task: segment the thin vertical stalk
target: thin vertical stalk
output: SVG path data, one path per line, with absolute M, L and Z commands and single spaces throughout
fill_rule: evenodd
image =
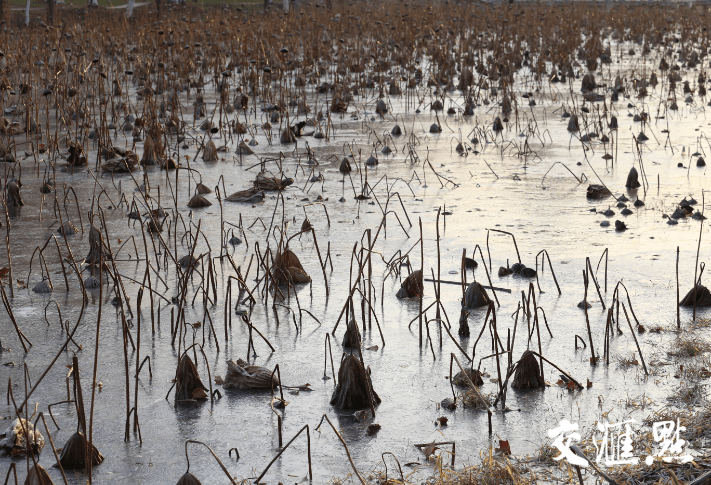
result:
M 103 243 L 101 242 L 101 248 L 99 262 L 99 282 L 100 286 L 99 297 L 99 303 L 97 319 L 93 373 L 92 389 L 89 424 L 89 430 L 87 438 L 88 446 L 88 450 L 92 451 L 93 435 L 93 422 L 95 398 L 98 361 L 98 357 L 100 329 L 103 301 Z M 92 468 L 89 464 L 88 467 L 89 483 L 92 484 Z M 89 453 L 85 456 L 91 456 Z M 90 463 L 91 459 L 86 462 Z

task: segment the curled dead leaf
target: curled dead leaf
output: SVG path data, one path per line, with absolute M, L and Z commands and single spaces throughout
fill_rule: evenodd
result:
M 423 451 L 426 457 L 428 457 L 435 453 L 433 452 L 438 449 L 434 441 L 423 448 Z
M 500 453 L 504 455 L 508 455 L 512 453 L 511 452 L 510 445 L 508 440 L 501 440 L 500 438 L 499 443 L 499 447 L 495 448 L 495 452 Z

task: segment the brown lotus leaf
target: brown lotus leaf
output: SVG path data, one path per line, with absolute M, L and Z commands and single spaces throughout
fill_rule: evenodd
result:
M 262 367 L 249 365 L 240 358 L 236 363 L 232 360 L 227 362 L 228 369 L 222 385 L 226 389 L 271 389 L 279 384 L 276 376 L 269 369 Z
M 209 140 L 205 146 L 203 152 L 203 160 L 206 162 L 213 161 L 217 161 L 218 159 L 217 153 L 217 149 L 213 141 Z
M 529 350 L 526 350 L 523 354 L 516 366 L 516 368 L 513 381 L 511 385 L 513 388 L 524 389 L 535 389 L 543 386 L 544 384 L 542 379 L 538 362 L 535 355 Z
M 339 367 L 337 386 L 333 393 L 330 404 L 342 410 L 356 410 L 365 408 L 370 406 L 370 398 L 369 394 L 372 394 L 373 404 L 379 404 L 381 400 L 373 388 L 369 372 L 363 366 L 358 358 L 351 354 L 347 354 L 343 358 Z
M 423 278 L 421 269 L 412 273 L 402 282 L 401 287 L 396 296 L 399 298 L 413 298 L 422 295 L 423 289 Z
M 175 397 L 176 401 L 183 400 L 203 399 L 207 398 L 207 394 L 202 398 L 197 398 L 193 397 L 197 389 L 201 389 L 204 391 L 209 391 L 203 384 L 199 376 L 196 366 L 187 354 L 184 354 L 178 366 L 176 374 L 176 386 Z
M 193 196 L 188 203 L 188 207 L 193 208 L 198 208 L 207 207 L 213 204 L 203 196 L 198 193 Z
M 75 470 L 82 470 L 86 467 L 87 447 L 87 440 L 81 432 L 75 432 L 66 442 L 62 450 L 60 457 L 60 463 L 64 469 Z M 104 459 L 103 455 L 99 452 L 92 443 L 91 450 L 91 457 L 92 467 L 102 463 Z
M 242 202 L 255 203 L 262 202 L 265 196 L 264 192 L 257 188 L 252 188 L 236 192 L 224 199 L 231 202 Z
M 307 283 L 311 281 L 310 277 L 303 268 L 297 256 L 292 251 L 287 249 L 275 257 L 272 272 L 274 278 L 277 284 L 300 283 Z
M 197 193 L 202 195 L 212 193 L 211 189 L 205 185 L 201 183 L 197 183 L 196 189 Z
M 590 184 L 587 189 L 587 198 L 604 198 L 608 197 L 612 195 L 610 191 L 605 186 L 597 184 Z

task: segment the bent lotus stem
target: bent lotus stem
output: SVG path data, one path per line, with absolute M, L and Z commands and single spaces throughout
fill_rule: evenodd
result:
M 280 394 L 280 399 L 284 404 L 283 388 L 280 373 L 279 363 L 278 365 L 277 363 L 270 377 L 272 397 L 274 397 L 274 377 L 275 373 L 278 377 L 278 379 Z
M 186 473 L 189 472 L 190 466 L 188 451 L 188 444 L 190 443 L 203 445 L 207 448 L 218 463 L 225 474 L 233 485 L 237 485 L 234 479 L 230 474 L 222 462 L 208 445 L 203 442 L 195 440 L 186 440 L 185 447 L 185 453 L 187 464 L 187 468 Z
M 452 352 L 450 355 L 450 371 L 449 380 L 454 399 L 456 403 L 456 394 L 453 385 L 453 364 L 456 362 L 465 380 L 469 386 L 475 393 L 487 410 L 488 416 L 489 435 L 492 435 L 492 419 L 493 409 L 484 398 L 481 394 L 479 390 L 474 384 L 467 373 L 465 371 L 458 359 Z
M 605 278 L 604 282 L 605 286 L 605 291 L 607 294 L 607 278 L 608 266 L 609 248 L 606 248 L 603 252 L 596 268 L 596 273 L 599 268 L 603 257 L 605 258 Z
M 41 418 L 43 423 L 55 457 L 56 461 L 56 465 L 59 469 L 62 475 L 63 480 L 65 485 L 69 485 L 63 468 L 61 464 L 60 459 L 47 425 L 46 421 L 44 417 L 43 412 L 40 412 L 35 420 L 34 427 L 36 431 L 38 422 Z M 35 432 L 35 439 L 37 435 Z
M 334 386 L 336 388 L 337 380 L 334 368 L 332 353 L 331 344 L 330 334 L 326 331 L 326 336 L 324 342 L 324 378 L 327 377 L 326 373 L 327 367 L 326 352 L 327 350 L 330 357 L 332 370 L 332 374 L 334 382 Z
M 536 281 L 539 291 L 542 292 L 539 282 L 538 273 L 538 257 L 541 256 L 541 272 L 544 268 L 544 262 L 542 255 L 543 255 L 548 259 L 549 269 L 550 269 L 559 294 L 562 295 L 562 293 L 553 269 L 550 259 L 550 257 L 546 249 L 542 249 L 535 257 L 536 269 Z M 605 291 L 607 291 L 607 265 L 606 263 L 605 272 Z
M 10 473 L 13 472 L 14 474 L 15 484 L 17 485 L 18 484 L 18 480 L 16 468 L 16 464 L 15 462 L 11 462 L 7 472 L 5 482 L 4 480 L 4 485 L 7 485 L 10 478 Z
M 29 351 L 25 342 L 29 343 L 30 347 L 33 345 L 32 343 L 19 328 L 19 327 L 12 311 L 11 306 L 4 288 L 4 285 L 0 283 L 0 291 L 2 298 L 3 304 L 11 320 L 22 345 L 25 353 Z M 12 288 L 12 281 L 9 286 Z
M 476 255 L 475 254 L 477 249 L 479 250 L 480 257 L 487 276 L 487 279 L 489 283 L 489 287 L 491 288 L 498 307 L 501 307 L 493 284 L 491 279 L 489 270 L 487 268 L 486 263 L 483 256 L 483 253 L 480 246 L 477 244 L 472 252 L 472 256 Z
M 597 281 L 594 274 L 589 257 L 586 257 L 586 266 L 588 270 L 587 273 L 592 280 L 594 284 L 601 302 L 604 311 L 607 308 L 600 292 L 600 286 Z
M 399 471 L 401 476 L 401 481 L 402 483 L 406 483 L 399 460 L 397 458 L 392 452 L 385 452 L 381 454 L 381 458 L 385 467 L 385 478 L 385 483 L 389 482 L 388 477 L 387 479 L 388 473 L 387 464 L 385 460 L 385 455 L 391 455 L 395 460 L 398 466 Z

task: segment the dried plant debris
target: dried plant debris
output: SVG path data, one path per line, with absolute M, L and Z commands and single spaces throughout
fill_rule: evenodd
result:
M 24 456 L 28 449 L 28 444 L 33 453 L 38 454 L 45 446 L 44 438 L 40 432 L 34 428 L 33 424 L 23 418 L 21 419 L 15 419 L 6 430 L 4 434 L 4 438 L 0 441 L 0 448 L 8 455 L 16 456 L 20 455 Z
M 469 380 L 476 386 L 482 386 L 484 383 L 482 378 L 482 374 L 476 369 L 470 368 L 466 368 L 464 372 L 460 371 L 453 377 L 452 382 L 456 385 L 460 387 L 469 387 Z
M 276 375 L 271 371 L 263 367 L 249 365 L 249 364 L 241 359 L 236 361 L 232 360 L 227 361 L 227 373 L 222 383 L 224 389 L 273 389 L 279 385 Z
M 253 183 L 254 187 L 259 190 L 268 191 L 280 191 L 284 189 L 293 183 L 293 179 L 287 178 L 282 179 L 275 177 L 270 177 L 265 174 L 260 172 L 257 176 Z
M 99 431 L 119 423 L 130 446 L 112 446 L 113 471 L 131 482 L 132 442 L 163 440 L 151 463 L 161 482 L 199 483 L 195 476 L 170 466 L 186 442 L 166 437 L 200 438 L 188 426 L 223 443 L 225 415 L 262 418 L 258 432 L 231 430 L 252 461 L 227 469 L 259 469 L 276 455 L 275 444 L 325 414 L 341 416 L 343 445 L 357 437 L 374 446 L 383 438 L 397 441 L 419 419 L 429 433 L 460 435 L 461 420 L 494 403 L 520 408 L 535 425 L 524 429 L 509 419 L 493 419 L 492 444 L 477 466 L 463 466 L 460 457 L 475 455 L 483 440 L 458 440 L 451 452 L 441 442 L 423 446 L 428 466 L 409 471 L 386 453 L 387 475 L 362 477 L 364 482 L 445 484 L 575 482 L 577 477 L 544 446 L 531 461 L 518 461 L 510 454 L 537 451 L 546 408 L 535 397 L 548 376 L 563 407 L 578 402 L 582 420 L 614 402 L 629 413 L 666 405 L 657 418 L 679 416 L 698 450 L 708 436 L 711 345 L 708 340 L 710 292 L 702 283 L 708 256 L 704 191 L 709 144 L 702 119 L 709 102 L 708 8 L 700 4 L 678 5 L 511 2 L 506 6 L 467 2 L 252 2 L 191 5 L 176 2 L 78 9 L 46 2 L 47 12 L 28 7 L 26 20 L 13 8 L 4 9 L 0 58 L 0 187 L 6 255 L 1 269 L 4 309 L 0 333 L 3 376 L 10 378 L 2 454 L 34 453 L 18 470 L 18 483 L 46 483 L 60 475 L 37 462 L 44 439 L 28 416 L 26 440 L 20 417 L 32 403 L 51 410 L 63 442 L 62 462 L 80 475 L 103 458 L 96 449 L 86 452 L 87 427 L 77 361 L 95 390 L 91 416 L 96 444 L 116 437 Z M 693 467 L 616 468 L 619 484 L 692 482 L 708 464 L 700 457 Z M 276 362 L 292 375 L 329 375 L 318 396 L 287 388 L 298 404 L 282 414 L 284 399 L 267 397 L 280 383 Z M 151 408 L 173 383 L 174 419 L 152 419 Z M 577 383 L 545 359 L 572 363 L 589 390 L 567 393 Z M 353 463 L 362 469 L 371 449 L 351 446 Z M 311 426 L 292 444 L 302 452 L 315 430 Z M 212 367 L 228 371 L 212 394 Z M 64 420 L 76 410 L 79 426 L 66 434 Z M 327 453 L 313 454 L 321 482 Z M 471 358 L 455 376 L 452 356 Z M 263 483 L 288 479 L 273 472 L 256 480 Z M 674 304 L 676 281 L 682 281 L 680 309 Z M 384 410 L 374 385 L 392 401 Z M 518 389 L 496 398 L 504 382 Z M 672 261 L 679 246 L 679 279 Z M 475 371 L 496 366 L 496 377 Z M 23 404 L 14 415 L 9 396 Z M 507 228 L 506 239 L 487 231 Z M 62 367 L 73 354 L 69 378 Z M 587 471 L 582 481 L 600 479 Z M 382 422 L 401 421 L 379 431 Z
M 594 184 L 590 184 L 587 189 L 587 198 L 591 198 L 598 199 L 605 198 L 611 196 L 612 194 L 608 188 L 602 185 Z
M 678 336 L 671 344 L 667 354 L 679 357 L 695 357 L 708 352 L 711 351 L 711 344 L 705 339 L 701 337 L 684 334 Z
M 232 202 L 259 203 L 264 201 L 265 195 L 263 191 L 256 188 L 252 188 L 236 192 L 227 197 L 225 200 Z

